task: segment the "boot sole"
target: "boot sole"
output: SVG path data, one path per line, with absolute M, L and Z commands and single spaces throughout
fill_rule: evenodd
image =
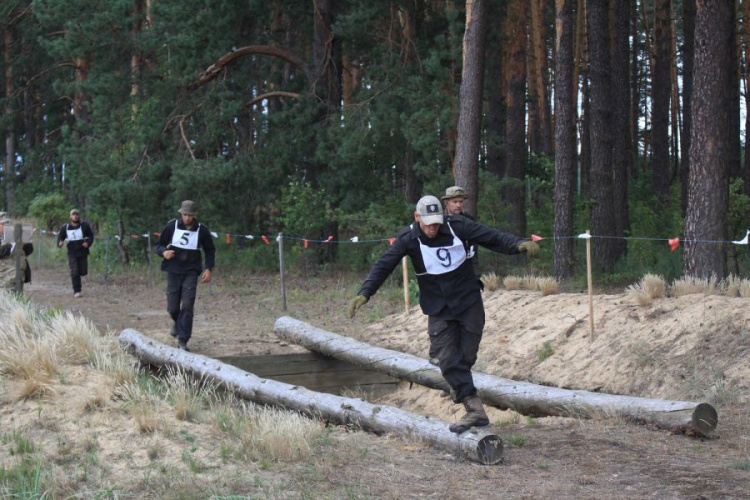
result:
M 487 419 L 477 421 L 470 426 L 461 425 L 461 426 L 454 425 L 450 425 L 449 428 L 450 432 L 457 433 L 455 434 L 460 434 L 474 427 L 484 427 L 489 425 L 489 420 Z

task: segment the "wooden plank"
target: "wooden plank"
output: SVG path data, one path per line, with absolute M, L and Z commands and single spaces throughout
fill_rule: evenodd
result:
M 362 368 L 349 362 L 311 353 L 304 353 L 300 354 L 253 356 L 229 356 L 217 358 L 224 362 L 250 372 L 264 376 L 299 374 L 327 371 L 339 371 L 362 370 Z
M 357 391 L 361 390 L 372 394 L 383 395 L 395 390 L 399 380 L 384 373 L 367 369 L 351 363 L 315 353 L 299 353 L 300 354 L 252 356 L 228 356 L 219 358 L 221 361 L 263 378 L 267 378 L 292 385 L 304 387 L 308 389 L 333 394 L 340 394 L 346 390 Z

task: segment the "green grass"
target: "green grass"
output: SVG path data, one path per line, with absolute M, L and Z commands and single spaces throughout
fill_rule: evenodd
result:
M 536 351 L 537 359 L 541 362 L 549 358 L 554 354 L 554 350 L 552 346 L 550 340 L 543 343 L 541 348 Z

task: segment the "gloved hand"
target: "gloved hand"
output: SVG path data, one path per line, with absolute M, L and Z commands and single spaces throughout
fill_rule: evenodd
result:
M 537 243 L 533 241 L 525 241 L 520 244 L 518 248 L 520 252 L 525 252 L 528 257 L 536 257 L 539 253 L 540 249 Z
M 356 311 L 366 303 L 367 303 L 369 299 L 362 295 L 357 295 L 350 303 L 348 310 L 348 312 L 350 319 L 354 318 Z

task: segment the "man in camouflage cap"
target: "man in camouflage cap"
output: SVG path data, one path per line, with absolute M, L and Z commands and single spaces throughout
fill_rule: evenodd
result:
M 215 248 L 209 228 L 197 220 L 197 210 L 196 203 L 190 200 L 184 200 L 178 210 L 179 217 L 169 221 L 160 235 L 155 251 L 163 260 L 160 268 L 167 273 L 167 309 L 172 321 L 169 334 L 177 340 L 179 349 L 189 351 L 187 344 L 192 336 L 194 309 L 199 275 L 202 283 L 210 282 L 215 259 Z M 201 254 L 205 254 L 205 265 Z
M 452 186 L 446 189 L 445 194 L 441 199 L 443 200 L 446 214 L 455 215 L 467 215 L 463 213 L 463 204 L 465 200 L 469 198 L 468 194 L 461 186 Z

